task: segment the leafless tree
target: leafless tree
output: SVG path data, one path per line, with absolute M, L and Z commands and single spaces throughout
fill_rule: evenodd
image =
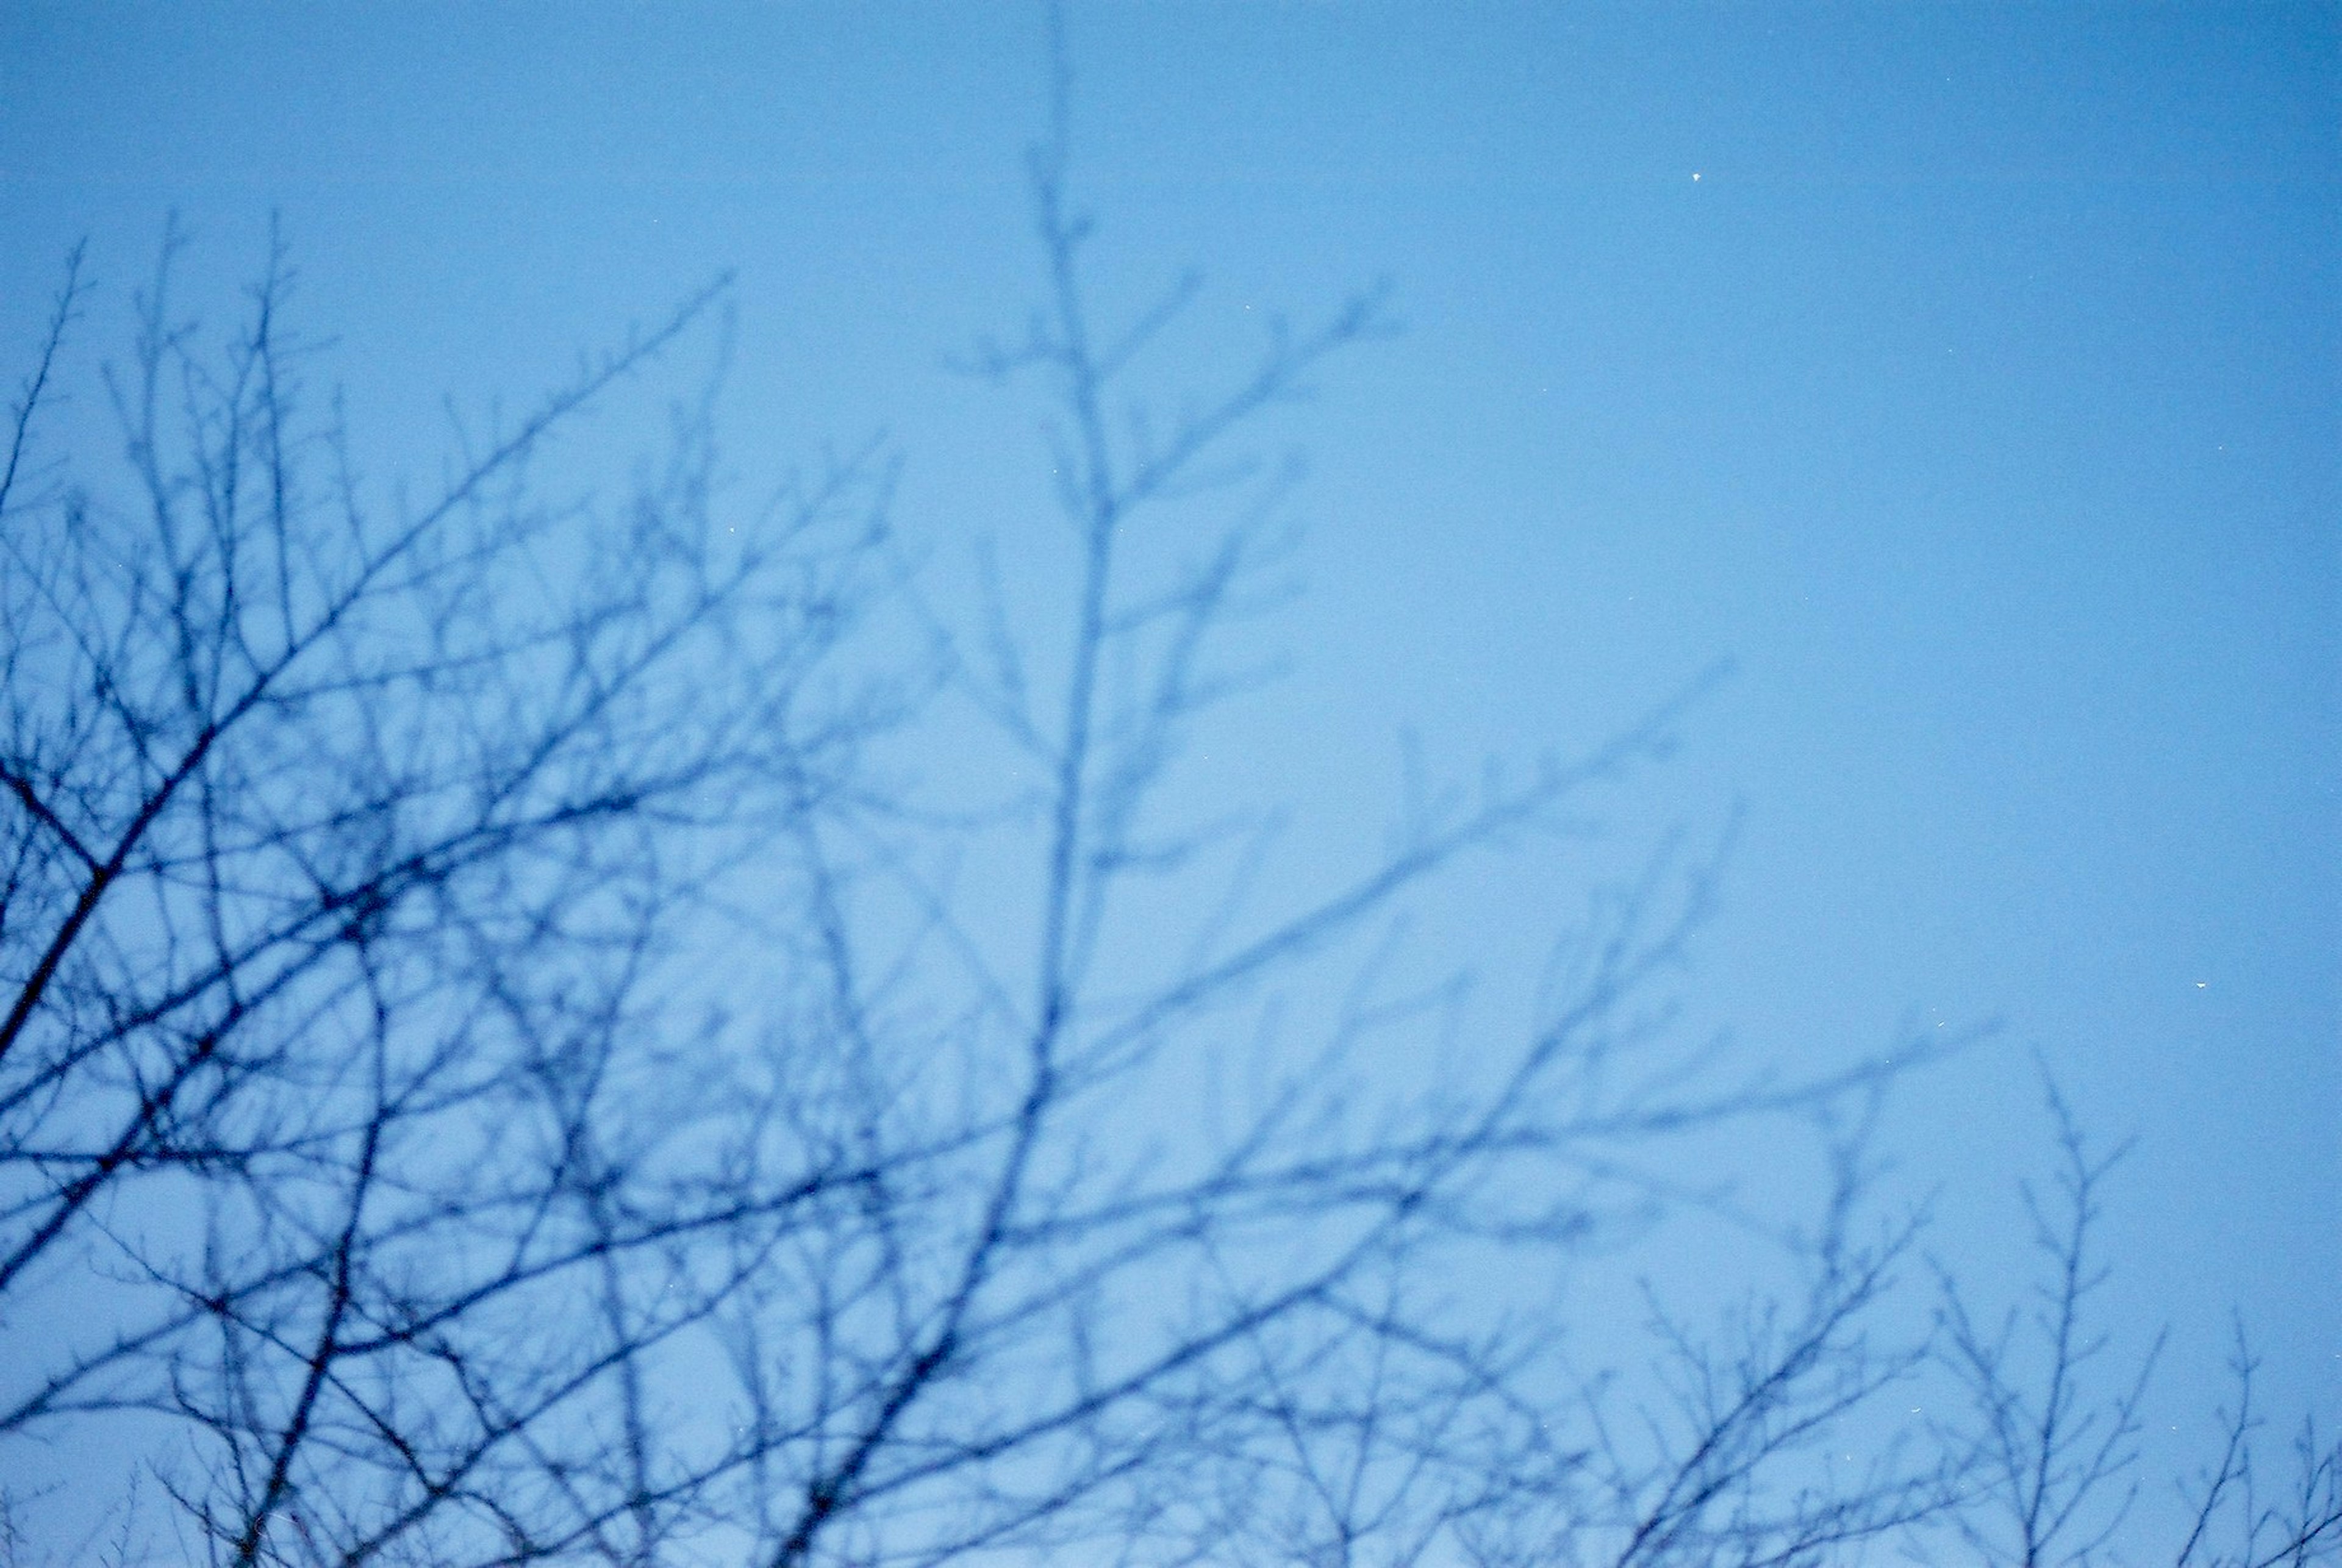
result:
M 0 1307 L 10 1337 L 0 1442 L 114 1422 L 129 1443 L 143 1413 L 203 1439 L 161 1474 L 214 1556 L 235 1562 L 363 1555 L 395 1543 L 454 1503 L 495 1509 L 490 1478 L 521 1462 L 550 1473 L 606 1383 L 695 1309 L 684 1293 L 639 1316 L 615 1283 L 600 1317 L 576 1309 L 588 1282 L 679 1271 L 701 1237 L 739 1244 L 827 1175 L 765 1170 L 746 1117 L 698 1103 L 706 1072 L 659 1073 L 699 1048 L 710 1027 L 659 1006 L 680 918 L 742 846 L 765 842 L 828 781 L 863 720 L 808 704 L 809 680 L 839 639 L 867 545 L 868 474 L 845 465 L 743 521 L 718 528 L 705 407 L 679 407 L 672 452 L 615 517 L 579 514 L 532 485 L 530 470 L 593 405 L 720 316 L 720 288 L 595 365 L 517 424 L 470 436 L 443 490 L 422 507 L 376 504 L 353 474 L 338 420 L 308 415 L 284 253 L 275 250 L 234 336 L 215 353 L 169 299 L 177 238 L 137 305 L 134 355 L 104 377 L 124 480 L 83 471 L 106 428 L 62 399 L 71 335 L 91 299 L 76 254 L 15 414 L 0 500 L 0 646 L 5 646 L 4 1022 L 0 1022 Z M 44 422 L 69 424 L 72 463 L 48 456 Z
M 1267 339 L 1218 393 L 1166 399 L 1147 380 L 1197 293 L 1188 283 L 1112 328 L 1092 304 L 1088 221 L 1068 194 L 1062 59 L 1051 135 L 1032 159 L 1042 302 L 972 368 L 1040 395 L 1065 554 L 963 601 L 904 569 L 882 526 L 887 465 L 862 456 L 744 508 L 719 480 L 706 397 L 679 403 L 664 452 L 607 510 L 555 480 L 588 412 L 693 343 L 726 342 L 720 288 L 596 365 L 518 424 L 471 434 L 428 504 L 374 500 L 333 413 L 311 414 L 280 249 L 220 349 L 175 313 L 170 240 L 100 422 L 60 395 L 89 293 L 75 258 L 18 404 L 0 497 L 7 1015 L 0 1037 L 0 1455 L 95 1435 L 120 1461 L 85 1554 L 247 1563 L 896 1563 L 1066 1559 L 1146 1563 L 1833 1563 L 1986 1496 L 2017 1499 L 2047 1544 L 2119 1473 L 2127 1404 L 2091 1429 L 2065 1388 L 2080 1343 L 2061 1337 L 2036 1453 L 2002 1354 L 1955 1308 L 1947 1337 L 1985 1410 L 2007 1413 L 2006 1458 L 1897 1446 L 1878 1407 L 1924 1361 L 1883 1312 L 1915 1231 L 1870 1213 L 1867 1139 L 1826 1131 L 1936 1047 L 1913 1040 L 1824 1079 L 1783 1084 L 1678 1040 L 1668 997 L 1707 904 L 1714 858 L 1669 841 L 1564 926 L 1529 1014 L 1506 1025 L 1466 1005 L 1456 978 L 1404 964 L 1408 905 L 1445 877 L 1568 845 L 1602 794 L 1666 753 L 1692 688 L 1585 756 L 1411 799 L 1388 844 L 1316 892 L 1276 892 L 1269 826 L 1185 801 L 1179 765 L 1249 672 L 1226 652 L 1231 628 L 1276 594 L 1276 508 L 1292 474 L 1246 453 L 1330 359 L 1386 330 L 1378 295 Z M 1685 1205 L 1728 1206 L 1676 1174 L 1685 1141 L 1758 1117 L 1801 1128 L 1836 1174 L 1819 1232 L 1774 1254 L 1799 1276 L 1709 1328 L 1652 1293 L 1642 1361 L 1581 1366 L 1538 1286 Z M 2332 1459 L 2312 1462 L 2297 1526 L 2253 1494 L 2242 1405 L 2202 1512 L 2309 1553 L 2331 1537 Z M 0 1545 L 34 1559 L 23 1520 L 57 1503 L 0 1483 Z M 2068 1317 L 2085 1293 L 2077 1217 L 2065 1257 Z M 89 473 L 91 431 L 110 428 L 126 463 Z M 1842 1469 L 1828 1452 L 1848 1429 L 1878 1438 Z M 2100 1168 L 2075 1164 L 2083 1216 Z
M 2111 1337 L 2093 1315 L 2091 1300 L 2110 1274 L 2089 1244 L 2103 1214 L 2104 1187 L 2126 1151 L 2094 1152 L 2054 1082 L 2047 1089 L 2060 1164 L 2050 1193 L 2023 1190 L 2037 1253 L 2047 1266 L 2027 1308 L 2012 1308 L 1994 1325 L 1978 1320 L 1959 1281 L 1942 1269 L 1942 1359 L 1966 1394 L 1972 1421 L 1937 1432 L 1939 1446 L 1960 1459 L 1961 1496 L 1937 1516 L 1977 1561 L 2033 1568 L 2085 1568 L 2085 1564 L 2169 1560 L 2176 1568 L 2271 1568 L 2342 1556 L 2342 1446 L 2307 1418 L 2294 1443 L 2294 1486 L 2271 1497 L 2256 1463 L 2255 1362 L 2239 1323 L 2230 1360 L 2235 1403 L 2217 1417 L 2218 1458 L 2178 1489 L 2189 1504 L 2185 1539 L 2151 1555 L 2129 1544 L 2125 1526 L 2141 1493 L 2140 1415 L 2164 1343 L 2160 1338 L 2108 1387 L 2099 1369 L 2114 1356 Z

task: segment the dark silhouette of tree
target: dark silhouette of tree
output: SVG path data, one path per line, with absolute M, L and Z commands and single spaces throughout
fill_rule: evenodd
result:
M 1086 288 L 1088 223 L 1067 194 L 1062 62 L 1052 132 L 1031 169 L 1045 288 L 1026 327 L 972 368 L 1044 397 L 1068 588 L 1054 616 L 937 612 L 885 540 L 886 464 L 858 456 L 746 508 L 718 483 L 706 396 L 678 404 L 668 445 L 615 509 L 565 496 L 549 482 L 583 414 L 696 342 L 724 342 L 720 286 L 594 365 L 518 424 L 467 434 L 435 500 L 382 503 L 355 477 L 336 415 L 311 413 L 280 248 L 221 349 L 175 314 L 168 240 L 125 367 L 105 378 L 122 467 L 89 474 L 90 427 L 57 391 L 89 297 L 76 256 L 17 406 L 0 500 L 6 921 L 0 927 L 0 1453 L 94 1434 L 119 1461 L 82 1554 L 247 1563 L 928 1563 L 985 1560 L 1246 1563 L 1823 1563 L 1932 1529 L 1993 1551 L 2013 1506 L 2029 1554 L 2066 1540 L 2121 1470 L 2132 1403 L 2086 1416 L 2070 1389 L 2087 1342 L 2059 1331 L 2038 1403 L 1954 1298 L 1940 1341 L 1984 1413 L 1983 1437 L 1900 1433 L 1879 1407 L 1932 1353 L 1885 1313 L 1916 1230 L 1870 1214 L 1867 1135 L 1828 1131 L 1937 1047 L 1916 1039 L 1823 1080 L 1782 1084 L 1674 1041 L 1666 1000 L 1708 900 L 1711 859 L 1666 843 L 1565 935 L 1532 1018 L 1459 1034 L 1454 985 L 1402 979 L 1403 912 L 1442 877 L 1568 837 L 1596 798 L 1665 753 L 1692 689 L 1585 757 L 1414 802 L 1388 846 L 1314 895 L 1265 890 L 1258 824 L 1182 814 L 1176 769 L 1243 671 L 1220 639 L 1274 588 L 1273 507 L 1291 474 L 1246 461 L 1246 434 L 1386 321 L 1372 293 L 1307 328 L 1279 325 L 1219 394 L 1166 403 L 1142 378 L 1194 288 L 1110 328 Z M 1812 1124 L 1837 1174 L 1822 1225 L 1780 1252 L 1802 1282 L 1705 1328 L 1651 1297 L 1647 1366 L 1581 1368 L 1534 1282 L 1695 1197 L 1670 1168 L 1688 1138 L 1752 1117 Z M 2205 1533 L 2238 1518 L 2253 1563 L 2329 1550 L 2335 1462 L 2309 1441 L 2299 1509 L 2260 1503 L 2242 1400 L 2201 1504 Z M 2078 1318 L 2096 1167 L 2073 1135 L 2062 1308 Z M 12 1492 L 0 1543 L 35 1562 L 37 1499 Z M 1828 1463 L 1847 1431 L 1867 1436 L 1860 1464 Z M 1395 1044 L 1443 1071 L 1394 1075 Z
M 2091 1253 L 2091 1236 L 2103 1213 L 2103 1188 L 2126 1150 L 2095 1153 L 2054 1083 L 2047 1090 L 2060 1163 L 2054 1184 L 2046 1196 L 2029 1184 L 2023 1191 L 2037 1253 L 2046 1266 L 2027 1307 L 2012 1307 L 1996 1325 L 1978 1321 L 1958 1280 L 1939 1267 L 1944 1304 L 1941 1358 L 1965 1396 L 1972 1420 L 1937 1434 L 1941 1446 L 1962 1458 L 1960 1495 L 1941 1513 L 1967 1557 L 1984 1563 L 2056 1568 L 2137 1561 L 2169 1562 L 2177 1568 L 2271 1568 L 2342 1556 L 2342 1447 L 2306 1418 L 2294 1443 L 2294 1483 L 2272 1495 L 2256 1462 L 2255 1362 L 2239 1323 L 2230 1362 L 2236 1390 L 2233 1406 L 2218 1414 L 2218 1458 L 2179 1489 L 2190 1503 L 2185 1538 L 2148 1556 L 2125 1546 L 2125 1525 L 2139 1495 L 2141 1412 L 2164 1342 L 2160 1339 L 2108 1388 L 2097 1370 L 2113 1355 L 2110 1338 L 2090 1314 L 2090 1299 L 2111 1272 Z
M 727 858 L 790 823 L 858 733 L 844 705 L 821 719 L 801 698 L 837 639 L 866 547 L 866 473 L 846 464 L 764 511 L 747 535 L 715 526 L 705 409 L 683 409 L 671 454 L 615 517 L 566 515 L 530 487 L 528 469 L 579 415 L 711 318 L 716 290 L 594 366 L 515 425 L 470 438 L 441 493 L 421 507 L 374 502 L 352 475 L 337 423 L 305 417 L 283 251 L 274 253 L 235 336 L 214 354 L 169 301 L 175 237 L 139 305 L 134 357 L 105 378 L 127 483 L 103 490 L 43 452 L 68 339 L 88 300 L 76 255 L 15 414 L 1 504 L 5 663 L 5 1016 L 0 1036 L 0 1303 L 12 1339 L 0 1432 L 21 1436 L 152 1412 L 203 1436 L 196 1459 L 158 1477 L 216 1557 L 238 1562 L 430 1554 L 438 1514 L 493 1518 L 519 1505 L 496 1490 L 521 1468 L 549 1484 L 586 1435 L 639 1359 L 707 1306 L 683 1293 L 637 1312 L 632 1292 L 646 1271 L 682 1288 L 706 1247 L 736 1248 L 846 1175 L 822 1167 L 767 1168 L 769 1129 L 736 1103 L 699 1104 L 705 1074 L 664 1081 L 657 1061 L 706 1047 L 712 1029 L 671 1011 L 649 1025 L 678 923 Z

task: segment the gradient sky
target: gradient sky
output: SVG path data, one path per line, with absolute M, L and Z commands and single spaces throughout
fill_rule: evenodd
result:
M 1752 1053 L 1811 1064 L 1881 1046 L 1905 1021 L 2002 1022 L 1996 1040 L 1906 1089 L 1894 1128 L 1912 1191 L 1941 1187 L 1939 1247 L 1989 1288 L 2022 1258 L 2011 1184 L 2050 1155 L 2031 1054 L 2047 1061 L 2097 1136 L 2139 1140 L 2110 1195 L 2116 1328 L 2134 1346 L 2167 1319 L 2177 1333 L 2159 1405 L 2175 1422 L 2209 1408 L 2232 1303 L 2263 1351 L 2271 1413 L 2342 1407 L 2342 886 L 2337 732 L 2342 13 L 2332 6 L 1260 4 L 1074 5 L 1076 180 L 1105 224 L 1098 261 L 1128 300 L 1199 265 L 1206 336 L 1274 306 L 1303 318 L 1384 277 L 1406 332 L 1326 371 L 1315 405 L 1276 429 L 1308 445 L 1299 601 L 1272 639 L 1296 664 L 1267 722 L 1230 731 L 1235 774 L 1369 831 L 1394 795 L 1400 726 L 1457 766 L 1587 744 L 1726 654 L 1739 674 L 1698 712 L 1652 820 L 1747 814 L 1695 994 Z M 1016 324 L 1035 292 L 1020 155 L 1043 123 L 1044 30 L 1038 5 L 98 5 L 16 3 L 0 14 L 0 347 L 20 364 L 69 245 L 85 235 L 101 285 L 142 279 L 168 212 L 192 231 L 187 297 L 248 277 L 279 212 L 370 464 L 428 478 L 445 443 L 441 404 L 523 405 L 590 349 L 736 267 L 743 321 L 730 450 L 747 475 L 884 431 L 906 461 L 897 521 L 946 573 L 979 532 L 1015 538 L 1031 417 L 944 365 L 946 355 Z

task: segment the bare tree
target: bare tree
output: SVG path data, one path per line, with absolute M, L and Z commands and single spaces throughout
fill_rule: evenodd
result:
M 845 465 L 732 527 L 716 527 L 705 406 L 679 406 L 671 454 L 615 517 L 577 515 L 531 486 L 529 470 L 593 404 L 720 315 L 716 289 L 596 365 L 515 425 L 469 437 L 444 490 L 423 507 L 377 504 L 353 475 L 338 421 L 306 416 L 284 252 L 274 250 L 235 335 L 215 353 L 169 300 L 176 236 L 138 304 L 133 359 L 103 378 L 125 464 L 111 488 L 45 452 L 43 421 L 63 421 L 64 356 L 90 297 L 75 255 L 15 414 L 1 501 L 6 698 L 0 781 L 7 793 L 0 1091 L 0 1298 L 12 1339 L 0 1433 L 25 1441 L 63 1427 L 158 1413 L 205 1440 L 162 1480 L 224 1561 L 360 1556 L 391 1543 L 526 1451 L 543 1470 L 564 1446 L 547 1434 L 691 1308 L 676 1296 L 646 1319 L 614 1297 L 602 1322 L 575 1310 L 582 1282 L 672 1264 L 689 1238 L 743 1240 L 822 1176 L 761 1170 L 746 1118 L 688 1104 L 704 1074 L 663 1083 L 646 1027 L 679 921 L 729 855 L 772 836 L 831 775 L 861 722 L 806 704 L 807 680 L 838 641 L 867 547 L 867 473 Z M 656 1051 L 686 1058 L 707 1028 L 666 1014 Z M 104 437 L 77 418 L 72 446 Z
M 1440 1279 L 1572 1249 L 1609 1210 L 1656 1193 L 1652 1144 L 1716 1119 L 1819 1104 L 1842 1086 L 1726 1084 L 1659 1050 L 1641 998 L 1678 960 L 1706 897 L 1703 869 L 1665 854 L 1583 932 L 1535 1025 L 1428 1097 L 1376 1089 L 1354 1054 L 1369 1038 L 1440 1029 L 1443 992 L 1394 998 L 1365 945 L 1411 893 L 1467 858 L 1565 824 L 1585 793 L 1666 748 L 1673 705 L 1583 761 L 1417 810 L 1393 848 L 1316 901 L 1252 915 L 1241 844 L 1165 819 L 1156 803 L 1196 724 L 1227 686 L 1212 639 L 1258 586 L 1269 494 L 1230 465 L 1232 440 L 1382 319 L 1367 295 L 1311 330 L 1274 332 L 1249 374 L 1159 427 L 1112 407 L 1186 292 L 1119 335 L 1093 325 L 1059 137 L 1034 164 L 1046 304 L 988 373 L 1040 377 L 1056 406 L 1054 464 L 1073 543 L 1074 595 L 1056 645 L 998 626 L 947 674 L 1025 790 L 973 814 L 872 789 L 858 755 L 886 715 L 830 669 L 872 573 L 874 468 L 840 464 L 750 521 L 719 525 L 706 405 L 680 409 L 671 452 L 612 516 L 565 504 L 534 478 L 570 421 L 708 318 L 713 294 L 591 370 L 515 427 L 469 439 L 440 497 L 420 509 L 371 504 L 335 419 L 306 420 L 280 250 L 218 352 L 171 307 L 172 240 L 109 392 L 126 486 L 45 459 L 64 355 L 89 299 L 75 258 L 15 414 L 5 496 L 8 851 L 2 1303 L 73 1326 L 11 1365 L 0 1433 L 145 1433 L 180 1545 L 225 1562 L 940 1561 L 996 1548 L 1113 1539 L 1130 1555 L 1407 1561 L 1448 1541 L 1503 1500 L 1493 1483 L 1551 1427 L 1520 1382 L 1537 1334 L 1465 1310 Z M 1205 1109 L 1206 1064 L 1267 1043 L 1276 996 L 1364 963 L 1304 1055 L 1272 1053 L 1209 1124 L 1165 1136 L 1165 1115 Z M 1872 1262 L 1835 1249 L 1777 1393 L 1877 1288 Z M 1013 892 L 953 886 L 945 863 L 981 855 Z M 1698 1486 L 1737 1473 L 1742 1449 L 1710 1445 Z M 1724 1419 L 1732 1443 L 1771 1451 L 1746 1412 Z
M 2105 1183 L 2127 1151 L 2094 1152 L 2055 1083 L 2046 1088 L 2061 1164 L 2049 1193 L 2023 1189 L 2037 1253 L 2047 1266 L 2027 1308 L 2012 1307 L 1996 1325 L 1979 1322 L 1959 1281 L 1941 1268 L 1943 1361 L 1967 1395 L 1971 1422 L 1937 1433 L 1940 1447 L 1959 1459 L 1960 1495 L 1938 1518 L 1978 1562 L 2036 1568 L 2079 1568 L 2091 1563 L 2166 1560 L 2177 1568 L 2270 1568 L 2342 1556 L 2342 1446 L 2307 1418 L 2294 1443 L 2294 1486 L 2270 1497 L 2256 1463 L 2255 1362 L 2239 1322 L 2230 1362 L 2236 1390 L 2233 1406 L 2217 1416 L 2218 1458 L 2178 1488 L 2188 1503 L 2187 1535 L 2166 1550 L 2144 1555 L 2129 1545 L 2125 1526 L 2139 1496 L 2141 1412 L 2166 1342 L 2159 1337 L 2109 1388 L 2098 1370 L 2112 1355 L 2111 1337 L 2092 1315 L 2092 1298 L 2110 1274 L 2089 1245 L 2102 1216 Z
M 1045 614 L 966 607 L 901 570 L 880 525 L 888 468 L 865 455 L 745 507 L 719 483 L 706 395 L 679 403 L 667 444 L 614 509 L 552 481 L 572 426 L 656 362 L 724 335 L 719 288 L 590 368 L 517 425 L 469 434 L 433 502 L 385 505 L 355 477 L 337 414 L 310 415 L 279 249 L 223 348 L 174 313 L 171 240 L 108 394 L 125 466 L 85 473 L 89 425 L 58 391 L 89 297 L 76 256 L 18 404 L 0 494 L 7 1017 L 0 1031 L 0 1454 L 100 1433 L 122 1467 L 92 1487 L 112 1556 L 266 1563 L 914 1563 L 1064 1557 L 1135 1563 L 1836 1563 L 1947 1513 L 1997 1552 L 1990 1499 L 2014 1506 L 2027 1553 L 2068 1541 L 2122 1473 L 2134 1401 L 2089 1417 L 2072 1389 L 2087 1343 L 2060 1331 L 2038 1409 L 1955 1299 L 1945 1339 L 1987 1417 L 1984 1445 L 1901 1445 L 1880 1404 L 1925 1364 L 1885 1310 L 1916 1229 L 1871 1214 L 1867 1135 L 1829 1130 L 1940 1044 L 1913 1040 L 1824 1079 L 1782 1084 L 1677 1038 L 1669 994 L 1708 902 L 1715 857 L 1666 842 L 1564 927 L 1527 1016 L 1492 1022 L 1453 976 L 1406 964 L 1407 908 L 1443 877 L 1568 844 L 1603 794 L 1665 754 L 1694 686 L 1585 756 L 1411 799 L 1388 844 L 1316 892 L 1276 891 L 1268 825 L 1182 801 L 1179 764 L 1250 673 L 1226 652 L 1231 627 L 1276 595 L 1276 507 L 1292 477 L 1247 449 L 1331 359 L 1386 330 L 1376 294 L 1266 341 L 1217 393 L 1166 398 L 1148 375 L 1196 288 L 1108 326 L 1092 303 L 1087 220 L 1068 194 L 1062 55 L 1052 133 L 1031 165 L 1044 288 L 1024 331 L 976 355 L 978 373 L 1040 394 L 1063 544 L 1064 600 Z M 1798 1273 L 1709 1327 L 1652 1293 L 1639 1356 L 1581 1366 L 1541 1286 L 1684 1206 L 1729 1207 L 1674 1172 L 1688 1139 L 1748 1118 L 1782 1118 L 1833 1175 L 1822 1226 L 1771 1255 Z M 2334 1462 L 2311 1444 L 2298 1510 L 2257 1500 L 2241 1403 L 2200 1517 L 2247 1520 L 2246 1561 L 2307 1560 L 2332 1540 Z M 2068 1128 L 2075 1211 L 2052 1303 L 2077 1320 L 2096 1182 Z M 0 1489 L 0 1544 L 31 1558 L 23 1520 L 55 1503 Z

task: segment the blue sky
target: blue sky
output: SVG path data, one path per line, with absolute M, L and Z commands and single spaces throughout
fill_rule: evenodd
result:
M 2001 1022 L 1996 1041 L 1909 1085 L 1894 1127 L 1912 1190 L 1941 1189 L 1942 1248 L 1987 1283 L 2020 1258 L 2011 1183 L 2049 1157 L 2030 1054 L 2048 1062 L 2097 1135 L 2138 1137 L 2107 1222 L 2121 1333 L 2175 1323 L 2167 1407 L 2208 1407 L 2231 1303 L 2265 1352 L 2271 1408 L 2342 1405 L 2342 896 L 2337 742 L 2340 18 L 2330 5 L 1408 5 L 1297 3 L 1074 5 L 1076 165 L 1113 296 L 1133 301 L 1192 263 L 1208 280 L 1196 369 L 1272 307 L 1303 318 L 1382 278 L 1407 330 L 1326 371 L 1316 401 L 1274 429 L 1309 449 L 1299 601 L 1266 640 L 1295 669 L 1206 771 L 1369 833 L 1394 794 L 1400 727 L 1458 767 L 1593 741 L 1725 654 L 1738 674 L 1697 713 L 1683 760 L 1620 815 L 1622 834 L 1746 809 L 1720 917 L 1703 944 L 1696 1010 L 1766 1059 L 1827 1063 L 1883 1044 L 1904 1021 Z M 76 238 L 106 285 L 141 278 L 168 212 L 191 230 L 190 296 L 248 275 L 279 212 L 370 464 L 428 474 L 445 441 L 441 404 L 520 406 L 575 361 L 727 268 L 740 274 L 741 355 L 727 417 L 736 467 L 755 475 L 883 430 L 906 460 L 897 521 L 945 574 L 979 533 L 1014 539 L 1033 488 L 1026 415 L 944 364 L 1034 295 L 1020 153 L 1044 120 L 1040 8 L 880 5 L 181 7 L 26 4 L 0 14 L 0 344 L 17 355 Z

